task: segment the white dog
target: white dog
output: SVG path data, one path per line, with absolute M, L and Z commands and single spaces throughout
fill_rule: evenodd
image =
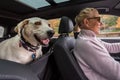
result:
M 24 64 L 28 63 L 33 60 L 39 58 L 42 54 L 42 50 L 41 52 L 42 45 L 47 45 L 49 43 L 49 39 L 53 36 L 54 32 L 53 29 L 52 29 L 47 21 L 47 20 L 42 19 L 37 17 L 32 17 L 34 18 L 29 18 L 22 21 L 15 27 L 15 31 L 19 34 L 14 37 L 6 40 L 0 43 L 0 59 L 4 59 L 20 63 Z

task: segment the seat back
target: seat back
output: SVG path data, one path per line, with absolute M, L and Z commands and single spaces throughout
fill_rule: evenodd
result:
M 0 80 L 38 80 L 40 79 L 36 76 L 34 72 L 32 72 L 31 68 L 28 66 L 21 64 L 10 61 L 0 59 Z
M 75 59 L 74 54 L 73 56 L 72 51 L 74 47 L 75 41 L 74 37 L 70 37 L 69 35 L 70 31 L 71 33 L 74 27 L 72 21 L 67 17 L 62 17 L 61 20 L 59 28 L 59 32 L 60 36 L 59 37 L 54 45 L 53 52 L 55 60 L 61 75 L 64 80 L 87 80 L 87 79 L 82 70 L 79 66 L 76 60 Z

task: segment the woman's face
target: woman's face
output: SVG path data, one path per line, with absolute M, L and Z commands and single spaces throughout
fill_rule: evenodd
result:
M 102 23 L 100 21 L 100 18 L 101 17 L 94 17 L 94 19 L 89 19 L 89 24 L 88 25 L 90 30 L 91 30 L 97 34 L 99 34 L 101 25 Z M 98 18 L 99 18 L 98 20 L 97 18 Z
M 101 25 L 103 24 L 101 23 L 99 13 L 95 13 L 94 16 L 95 17 L 86 18 L 87 22 L 86 25 L 88 26 L 86 26 L 88 30 L 92 30 L 95 34 L 99 34 Z

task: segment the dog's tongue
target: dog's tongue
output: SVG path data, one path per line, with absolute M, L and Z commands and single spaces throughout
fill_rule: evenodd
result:
M 43 39 L 45 40 L 41 40 L 43 44 L 47 45 L 48 44 L 50 40 L 48 39 Z

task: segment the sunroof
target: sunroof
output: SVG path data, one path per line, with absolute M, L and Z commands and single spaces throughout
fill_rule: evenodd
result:
M 53 0 L 57 3 L 66 2 L 70 0 Z
M 16 0 L 22 3 L 35 9 L 36 9 L 40 8 L 43 7 L 51 5 L 45 0 Z M 70 1 L 68 0 L 54 0 L 56 4 L 57 3 L 60 3 Z
M 27 5 L 33 8 L 37 9 L 41 7 L 49 6 L 50 4 L 45 0 L 17 0 L 20 1 L 22 3 Z

